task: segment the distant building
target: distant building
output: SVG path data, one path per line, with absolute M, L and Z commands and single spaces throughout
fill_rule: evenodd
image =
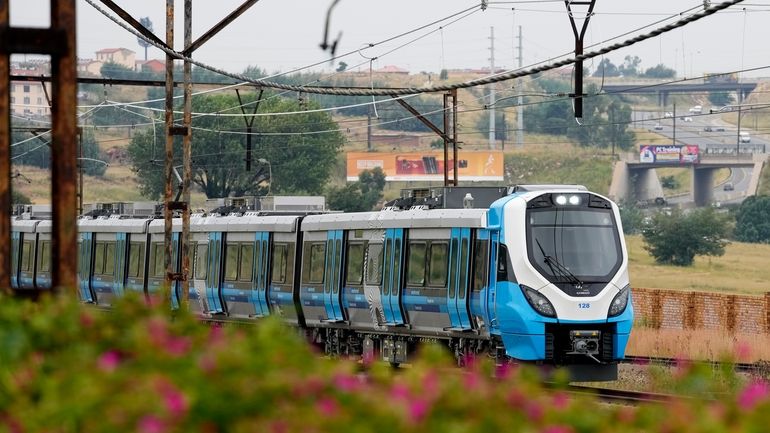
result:
M 134 51 L 124 48 L 108 48 L 96 52 L 96 60 L 104 63 L 111 62 L 124 66 L 133 70 L 136 68 L 136 60 Z
M 12 81 L 10 86 L 11 106 L 11 113 L 14 115 L 28 117 L 41 117 L 50 115 L 50 110 L 46 96 L 46 89 L 51 96 L 51 90 L 50 83 L 43 84 L 42 82 L 25 81 L 21 82 L 17 81 Z M 10 75 L 42 76 L 49 75 L 49 64 L 41 64 L 30 67 L 28 64 L 22 65 L 11 65 Z
M 100 76 L 101 72 L 101 68 L 105 62 L 91 59 L 78 59 L 77 66 L 77 73 L 84 73 L 95 76 Z
M 388 65 L 379 69 L 373 70 L 373 73 L 384 74 L 409 75 L 409 71 L 405 69 L 392 65 Z
M 136 70 L 141 72 L 142 71 L 149 71 L 155 73 L 164 73 L 166 65 L 165 61 L 163 61 L 156 59 L 152 59 L 147 61 L 140 60 L 136 61 Z

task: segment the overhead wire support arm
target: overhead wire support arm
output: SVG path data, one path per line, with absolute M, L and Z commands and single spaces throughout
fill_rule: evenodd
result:
M 249 116 L 246 112 L 239 89 L 236 89 L 236 93 L 243 116 L 244 121 L 246 124 L 246 148 L 245 169 L 247 172 L 251 171 L 252 153 L 252 129 L 260 103 L 261 102 L 264 89 L 260 88 L 254 107 L 252 114 Z
M 104 5 L 114 12 L 145 37 L 149 39 L 154 43 L 170 49 L 167 44 L 160 39 L 148 29 L 118 5 L 111 0 L 100 0 Z
M 233 21 L 244 13 L 252 6 L 260 0 L 248 0 L 235 10 L 229 14 L 218 23 L 184 49 L 181 53 L 186 56 L 190 56 L 192 53 L 218 33 Z
M 583 55 L 584 41 L 585 34 L 596 2 L 596 0 L 577 1 L 575 0 L 564 0 L 568 15 L 575 39 L 575 57 L 576 59 L 574 69 L 574 92 L 572 95 L 574 102 L 574 113 L 576 119 L 582 119 L 583 115 L 583 59 L 580 57 Z M 578 31 L 575 19 L 575 13 L 572 9 L 572 5 L 583 6 L 587 6 L 587 10 L 583 19 L 582 26 L 579 32 Z

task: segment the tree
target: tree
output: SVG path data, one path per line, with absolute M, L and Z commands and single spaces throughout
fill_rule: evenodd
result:
M 642 76 L 646 78 L 659 78 L 663 79 L 668 78 L 674 78 L 676 75 L 676 70 L 669 68 L 662 64 L 659 64 L 654 67 L 646 69 Z
M 447 69 L 441 69 L 439 77 L 439 79 L 443 81 L 448 79 L 448 73 Z
M 341 60 L 338 64 L 338 67 L 336 68 L 336 72 L 343 72 L 347 69 L 348 65 L 346 62 L 342 61 Z
M 380 127 L 385 129 L 418 132 L 431 132 L 429 128 L 400 105 L 393 101 L 378 104 L 378 111 L 381 123 Z M 422 114 L 435 125 L 443 125 L 443 103 L 434 98 L 422 97 L 417 96 L 405 100 L 409 104 Z
M 731 104 L 733 101 L 733 95 L 729 92 L 709 92 L 708 97 L 709 101 L 715 106 L 719 106 Z
M 145 55 L 144 56 L 144 60 L 147 61 L 148 59 L 148 48 L 151 44 L 143 38 L 137 36 L 137 41 L 140 46 L 144 48 Z M 153 32 L 153 26 L 152 22 L 149 17 L 142 17 L 139 21 L 141 25 L 151 32 Z
M 382 197 L 382 192 L 385 185 L 385 174 L 379 166 L 371 170 L 365 170 L 360 173 L 358 181 L 346 184 L 343 188 L 330 188 L 327 194 L 328 204 L 330 209 L 352 212 L 370 211 Z
M 770 196 L 750 196 L 743 201 L 736 214 L 736 218 L 735 237 L 738 241 L 756 243 L 770 243 Z
M 138 74 L 135 70 L 123 65 L 110 61 L 104 63 L 100 69 L 100 73 L 103 77 L 107 78 L 116 79 L 133 79 L 138 78 Z
M 252 163 L 251 171 L 245 172 L 246 141 L 243 118 L 236 116 L 229 117 L 213 115 L 198 116 L 193 119 L 192 152 L 193 164 L 192 180 L 209 198 L 246 195 L 264 195 L 269 186 L 273 194 L 320 194 L 329 177 L 344 139 L 330 115 L 325 112 L 300 112 L 297 101 L 264 94 L 258 113 L 299 112 L 291 115 L 258 116 L 254 124 Z M 137 173 L 142 195 L 152 199 L 160 198 L 164 190 L 163 168 L 165 135 L 163 124 L 157 124 L 154 130 L 152 128 L 136 133 L 128 149 L 133 170 Z M 193 99 L 193 111 L 200 113 L 223 113 L 239 105 L 235 95 L 204 95 Z M 182 165 L 181 138 L 175 140 L 175 166 Z M 256 98 L 255 94 L 243 95 L 245 101 Z M 308 108 L 318 108 L 311 100 Z M 258 159 L 264 159 L 267 163 L 257 164 Z M 314 131 L 328 131 L 319 134 Z
M 695 210 L 687 214 L 683 214 L 679 211 L 675 211 L 670 214 L 660 212 L 654 215 L 642 231 L 645 248 L 655 259 L 656 263 L 680 266 L 691 266 L 696 255 L 721 256 L 727 243 L 725 239 L 728 230 L 727 217 L 719 214 L 712 208 L 708 207 Z
M 501 111 L 495 111 L 495 140 L 500 140 L 504 141 L 508 139 L 508 130 L 507 120 L 505 117 L 505 113 Z M 477 119 L 476 126 L 479 131 L 486 136 L 489 134 L 489 127 L 490 111 L 484 111 Z
M 628 55 L 624 58 L 624 62 L 618 69 L 619 73 L 627 77 L 634 77 L 639 75 L 639 66 L 641 63 L 641 59 L 637 56 L 632 56 Z
M 620 216 L 624 234 L 630 235 L 639 233 L 642 229 L 644 221 L 644 215 L 640 209 L 630 202 L 620 202 L 619 205 Z
M 617 66 L 612 63 L 608 58 L 604 58 L 598 65 L 596 70 L 593 74 L 594 77 L 616 77 L 620 75 L 620 71 L 619 71 Z
M 13 142 L 18 144 L 12 147 L 12 159 L 14 164 L 29 165 L 46 169 L 51 168 L 50 136 L 46 135 L 42 135 L 37 138 L 33 135 L 29 134 L 15 132 L 13 135 Z M 107 157 L 100 149 L 92 130 L 84 128 L 82 140 L 83 150 L 83 159 L 79 162 L 81 163 L 85 174 L 95 176 L 103 176 L 107 167 L 106 161 Z

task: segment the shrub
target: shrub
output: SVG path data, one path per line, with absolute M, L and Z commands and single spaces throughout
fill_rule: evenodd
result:
M 676 211 L 670 213 L 658 212 L 642 230 L 645 248 L 655 259 L 657 263 L 681 266 L 691 266 L 695 256 L 700 255 L 720 256 L 724 254 L 724 248 L 727 243 L 726 238 L 729 228 L 726 216 L 716 212 L 711 208 L 701 208 L 686 214 Z
M 736 215 L 736 219 L 735 236 L 738 241 L 756 243 L 770 243 L 770 196 L 750 196 L 744 200 L 738 209 Z
M 573 396 L 560 389 L 545 389 L 532 370 L 507 365 L 496 369 L 489 362 L 473 362 L 464 372 L 450 367 L 450 356 L 442 349 L 429 345 L 412 367 L 395 373 L 383 364 L 372 363 L 364 376 L 359 363 L 324 358 L 312 353 L 295 330 L 270 319 L 250 325 L 220 327 L 203 324 L 185 312 L 170 317 L 162 307 L 147 308 L 137 299 L 122 300 L 107 314 L 64 299 L 48 299 L 36 304 L 3 298 L 0 313 L 0 430 L 16 432 L 240 432 L 359 431 L 363 432 L 504 431 L 554 432 L 641 432 L 763 431 L 770 421 L 770 389 L 765 382 L 755 382 L 740 390 L 732 375 L 714 382 L 710 366 L 683 366 L 674 385 L 675 391 L 701 397 L 719 395 L 721 400 L 713 403 L 695 398 L 633 408 L 601 404 L 586 396 Z

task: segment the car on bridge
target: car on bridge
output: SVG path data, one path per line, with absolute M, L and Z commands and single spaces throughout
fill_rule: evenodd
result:
M 663 126 L 661 124 L 657 123 L 656 123 L 653 128 L 655 130 L 663 130 Z
M 703 129 L 703 131 L 708 132 L 712 132 L 713 130 L 711 126 L 705 126 Z

